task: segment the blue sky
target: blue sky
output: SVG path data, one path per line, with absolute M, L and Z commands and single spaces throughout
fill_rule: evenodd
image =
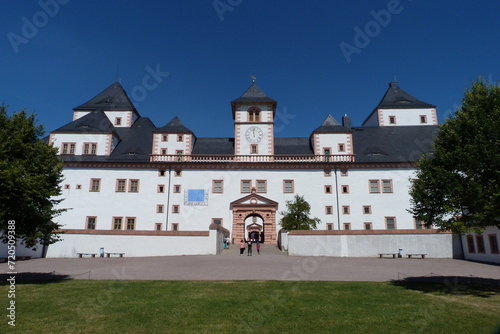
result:
M 89 100 L 118 79 L 136 104 L 141 116 L 150 118 L 160 128 L 176 116 L 199 137 L 232 137 L 234 132 L 230 101 L 242 95 L 251 83 L 250 75 L 256 75 L 258 86 L 269 96 L 278 101 L 278 118 L 276 122 L 276 137 L 307 137 L 331 113 L 339 122 L 343 114 L 350 115 L 354 126 L 359 126 L 378 103 L 395 76 L 400 87 L 421 100 L 436 105 L 441 122 L 460 104 L 465 89 L 481 74 L 490 82 L 499 81 L 500 28 L 500 1 L 436 1 L 402 0 L 398 1 L 254 0 L 181 0 L 170 1 L 86 0 L 44 0 L 40 1 L 0 1 L 1 32 L 0 37 L 0 99 L 12 111 L 23 108 L 36 113 L 48 132 L 71 121 L 73 108 Z

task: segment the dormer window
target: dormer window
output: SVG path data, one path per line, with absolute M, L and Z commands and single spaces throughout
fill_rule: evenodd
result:
M 389 124 L 396 124 L 396 117 L 394 116 L 389 116 Z
M 251 122 L 260 122 L 260 109 L 256 107 L 251 107 L 253 108 L 248 109 L 248 121 Z
M 183 142 L 183 135 L 178 135 L 177 141 L 179 142 Z
M 84 143 L 83 154 L 86 155 L 96 155 L 97 151 L 97 143 Z
M 120 117 L 116 117 L 115 120 L 115 125 L 119 125 L 118 126 L 122 124 L 122 118 Z
M 425 115 L 420 115 L 420 123 L 422 124 L 426 124 L 427 122 L 427 116 Z

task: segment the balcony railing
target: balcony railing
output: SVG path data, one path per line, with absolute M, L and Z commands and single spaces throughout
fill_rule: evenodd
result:
M 150 162 L 178 162 L 201 163 L 305 163 L 328 162 L 355 162 L 355 155 L 158 155 L 154 154 L 150 156 Z

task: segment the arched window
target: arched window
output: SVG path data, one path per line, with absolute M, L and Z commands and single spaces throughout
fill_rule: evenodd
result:
M 248 109 L 248 121 L 251 122 L 260 122 L 260 109 L 256 107 L 253 107 Z

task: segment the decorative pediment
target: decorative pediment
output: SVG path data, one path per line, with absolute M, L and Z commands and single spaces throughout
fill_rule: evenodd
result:
M 260 195 L 256 193 L 252 193 L 248 195 L 241 198 L 230 203 L 231 206 L 254 206 L 258 205 L 271 206 L 277 207 L 278 203 L 272 200 Z

